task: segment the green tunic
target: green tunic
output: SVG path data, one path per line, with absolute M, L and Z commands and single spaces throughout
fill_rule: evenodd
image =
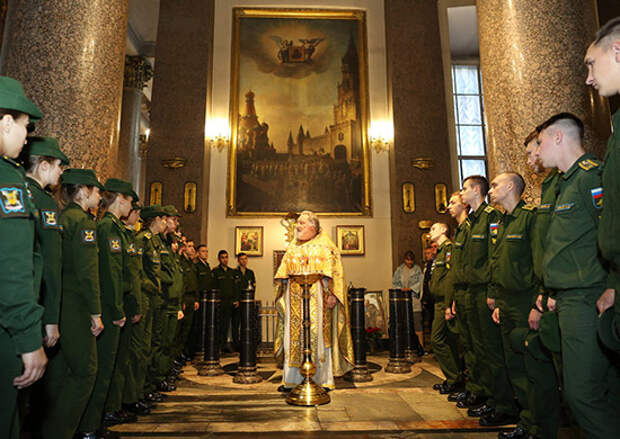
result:
M 236 284 L 236 288 L 238 292 L 246 289 L 250 287 L 255 290 L 256 286 L 256 281 L 254 272 L 250 269 L 246 269 L 244 274 L 240 267 L 236 267 L 234 275 Z
M 0 436 L 12 439 L 19 436 L 19 422 L 17 418 L 17 390 L 12 383 L 13 379 L 22 373 L 22 362 L 18 355 L 38 350 L 42 345 L 41 328 L 42 307 L 37 304 L 39 285 L 35 280 L 33 274 L 35 269 L 40 269 L 40 264 L 35 265 L 33 254 L 36 209 L 33 204 L 26 186 L 23 168 L 12 160 L 4 156 L 0 160 L 0 231 L 1 259 L 0 284 L 2 288 L 0 306 L 0 381 Z
M 196 264 L 198 275 L 198 286 L 200 292 L 213 288 L 213 284 L 212 273 L 210 266 L 207 262 L 202 262 L 199 258 Z
M 43 434 L 44 438 L 70 438 L 76 432 L 80 421 L 92 392 L 98 367 L 96 338 L 90 332 L 91 316 L 102 314 L 100 295 L 99 266 L 96 227 L 94 219 L 76 203 L 70 202 L 61 213 L 59 220 L 62 230 L 62 297 L 60 321 L 60 350 L 50 363 L 46 376 L 46 383 L 53 400 L 48 404 L 49 410 L 44 421 Z
M 619 385 L 617 375 L 606 353 L 602 350 L 598 339 L 596 301 L 606 287 L 607 275 L 598 256 L 597 231 L 600 213 L 602 208 L 600 164 L 591 154 L 583 154 L 561 177 L 560 188 L 548 233 L 543 260 L 545 286 L 553 290 L 556 300 L 561 339 L 562 368 L 566 400 L 577 421 L 588 437 L 615 437 L 620 429 L 620 420 L 616 412 L 615 392 Z
M 620 110 L 613 115 L 613 133 L 608 142 L 602 173 L 602 183 L 605 193 L 605 201 L 598 230 L 598 241 L 602 256 L 610 263 L 610 276 L 607 284 L 609 288 L 614 288 L 616 292 L 617 313 L 620 314 L 620 273 Z
M 36 235 L 43 261 L 43 274 L 40 292 L 40 303 L 44 306 L 43 325 L 52 324 L 58 324 L 60 311 L 62 276 L 62 238 L 59 220 L 59 211 L 57 203 L 50 193 L 45 190 L 33 179 L 27 177 L 26 180 L 33 196 L 34 203 L 41 215 L 35 225 Z
M 533 261 L 534 271 L 539 283 L 542 284 L 543 278 L 543 264 L 544 246 L 555 205 L 561 174 L 557 169 L 552 169 L 547 175 L 542 183 L 541 196 L 541 201 L 536 210 L 535 224 L 532 233 L 532 241 Z

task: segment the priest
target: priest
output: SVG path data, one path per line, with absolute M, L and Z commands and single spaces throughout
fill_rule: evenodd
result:
M 283 365 L 283 381 L 278 390 L 284 392 L 289 391 L 303 380 L 300 370 L 303 359 L 303 340 L 302 287 L 297 283 L 289 280 L 289 275 L 319 273 L 323 277 L 311 286 L 310 308 L 312 361 L 316 367 L 316 373 L 313 378 L 314 382 L 330 390 L 335 388 L 334 377 L 343 375 L 353 368 L 353 352 L 347 298 L 340 252 L 331 239 L 321 230 L 318 217 L 310 211 L 303 211 L 299 216 L 296 227 L 296 237 L 289 246 L 283 258 L 275 277 L 278 282 L 276 304 L 278 315 L 274 350 L 277 361 Z

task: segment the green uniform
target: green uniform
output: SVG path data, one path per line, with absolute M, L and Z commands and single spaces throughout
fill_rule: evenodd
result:
M 128 229 L 126 230 L 131 233 L 130 246 L 133 241 L 135 252 L 135 257 L 130 258 L 129 275 L 132 280 L 136 298 L 140 297 L 138 309 L 138 302 L 136 305 L 138 312 L 133 314 L 140 314 L 141 318 L 139 322 L 132 325 L 132 329 L 130 341 L 130 359 L 129 361 L 131 370 L 126 380 L 123 395 L 123 403 L 128 404 L 133 404 L 144 398 L 144 384 L 147 362 L 149 358 L 150 346 L 150 332 L 151 328 L 147 328 L 147 317 L 150 312 L 150 302 L 148 294 L 143 290 L 144 274 L 143 269 L 144 247 L 144 240 L 132 230 Z M 126 305 L 126 309 L 129 315 L 131 312 L 131 308 Z M 150 323 L 152 327 L 152 313 Z
M 202 336 L 201 332 L 202 318 L 202 298 L 204 292 L 213 288 L 213 282 L 211 269 L 209 264 L 198 259 L 196 264 L 198 279 L 198 297 L 201 306 L 194 318 L 194 323 L 192 327 L 189 345 L 189 352 L 193 354 L 201 349 L 200 345 Z
M 453 293 L 446 297 L 445 306 L 448 307 L 454 301 L 456 314 L 456 324 L 458 332 L 458 336 L 462 346 L 465 365 L 468 371 L 468 379 L 466 382 L 466 389 L 473 394 L 478 395 L 485 394 L 480 383 L 480 372 L 473 347 L 472 332 L 469 325 L 471 318 L 471 314 L 477 312 L 474 307 L 468 290 L 467 279 L 465 271 L 464 250 L 466 244 L 471 237 L 470 222 L 466 218 L 457 228 L 455 234 L 452 251 L 452 266 L 454 286 Z
M 123 270 L 124 256 L 127 246 L 123 225 L 117 217 L 107 211 L 97 225 L 97 240 L 99 251 L 99 276 L 101 288 L 102 318 L 104 329 L 97 341 L 97 358 L 98 366 L 96 382 L 88 405 L 80 423 L 79 432 L 92 432 L 100 429 L 105 404 L 108 394 L 117 356 L 121 328 L 112 322 L 125 318 L 123 302 Z
M 163 362 L 164 337 L 167 321 L 167 317 L 166 306 L 164 298 L 164 292 L 172 283 L 172 278 L 168 269 L 163 270 L 163 259 L 168 257 L 169 251 L 163 242 L 160 234 L 153 235 L 149 242 L 150 242 L 156 251 L 159 269 L 158 274 L 161 287 L 158 294 L 152 303 L 153 309 L 153 316 L 151 346 L 151 360 L 149 372 L 149 380 L 151 384 L 147 387 L 149 391 L 154 391 L 158 384 L 165 380 L 167 371 L 160 372 L 160 366 Z M 143 264 L 147 262 L 143 257 Z M 147 250 L 145 246 L 145 255 Z M 145 264 L 145 272 L 147 268 Z
M 598 230 L 598 241 L 602 256 L 608 262 L 610 273 L 607 284 L 607 288 L 614 288 L 616 292 L 615 297 L 615 319 L 616 331 L 620 334 L 620 216 L 620 110 L 613 115 L 613 133 L 608 142 L 602 173 L 602 183 L 605 193 L 605 201 Z
M 62 300 L 61 307 L 59 351 L 48 367 L 46 383 L 49 387 L 48 394 L 53 396 L 47 406 L 48 411 L 43 428 L 43 438 L 71 439 L 76 431 L 93 389 L 97 372 L 97 348 L 96 339 L 90 331 L 91 316 L 102 314 L 100 298 L 99 267 L 96 226 L 91 216 L 75 203 L 70 202 L 61 214 L 59 220 L 62 230 Z
M 165 237 L 161 237 L 164 247 L 160 253 L 161 259 L 162 273 L 166 272 L 171 282 L 168 283 L 162 280 L 164 304 L 162 312 L 162 353 L 158 367 L 159 376 L 165 379 L 172 366 L 174 358 L 174 343 L 178 321 L 178 311 L 181 310 L 181 303 L 183 292 L 183 275 L 179 264 L 178 257 L 174 252 Z
M 584 153 L 561 178 L 560 187 L 548 233 L 543 260 L 545 286 L 553 291 L 560 327 L 565 397 L 577 421 L 590 438 L 607 438 L 616 437 L 620 428 L 618 408 L 613 399 L 617 392 L 617 372 L 600 346 L 597 336 L 597 318 L 596 301 L 606 286 L 607 274 L 600 262 L 596 243 L 598 222 L 603 200 L 599 196 L 601 186 L 600 165 L 593 156 Z
M 208 290 L 213 288 L 213 284 L 212 273 L 210 266 L 207 262 L 202 262 L 199 258 L 196 263 L 197 270 L 198 274 L 198 287 L 200 292 Z
M 59 320 L 61 293 L 61 283 L 62 239 L 59 221 L 59 213 L 58 204 L 50 193 L 41 188 L 38 182 L 27 176 L 26 180 L 33 197 L 34 204 L 39 211 L 40 216 L 35 226 L 36 236 L 43 262 L 43 274 L 40 292 L 40 302 L 44 309 L 42 325 L 58 324 Z
M 136 381 L 137 387 L 145 393 L 149 393 L 154 392 L 158 383 L 154 366 L 155 350 L 156 346 L 153 342 L 153 332 L 155 328 L 154 322 L 155 314 L 159 309 L 163 303 L 161 296 L 161 262 L 160 257 L 161 243 L 157 234 L 155 237 L 150 231 L 146 230 L 140 232 L 137 237 L 137 243 L 138 249 L 142 248 L 142 290 L 144 294 L 146 306 L 144 310 L 143 323 L 144 332 L 143 343 L 145 360 L 139 368 L 136 374 Z
M 463 253 L 464 271 L 470 296 L 470 303 L 474 311 L 468 315 L 468 325 L 470 329 L 473 347 L 479 371 L 480 383 L 488 400 L 487 404 L 502 413 L 511 413 L 511 408 L 497 406 L 492 398 L 495 391 L 493 371 L 501 366 L 501 357 L 495 357 L 494 363 L 490 357 L 491 351 L 495 350 L 496 355 L 501 353 L 502 346 L 499 328 L 491 321 L 491 312 L 486 302 L 488 285 L 490 281 L 489 262 L 489 236 L 490 224 L 497 222 L 499 212 L 484 202 L 476 210 L 471 212 L 468 218 L 470 225 L 470 239 L 465 242 Z
M 255 290 L 256 288 L 256 281 L 254 271 L 246 267 L 245 274 L 240 267 L 236 267 L 234 275 L 235 281 L 235 290 L 239 301 L 241 291 L 245 290 L 249 287 Z M 233 343 L 236 350 L 240 350 L 240 308 L 233 306 L 231 319 Z
M 16 439 L 19 435 L 19 423 L 17 417 L 17 390 L 13 385 L 13 379 L 22 374 L 22 363 L 20 355 L 38 350 L 41 346 L 41 321 L 43 310 L 37 303 L 39 284 L 34 277 L 35 270 L 40 274 L 41 264 L 33 258 L 35 226 L 37 212 L 29 196 L 25 181 L 23 168 L 12 160 L 3 156 L 0 160 L 0 235 L 2 266 L 0 281 L 2 288 L 2 298 L 0 302 L 0 396 L 0 436 L 9 439 Z
M 177 327 L 177 338 L 175 343 L 174 356 L 175 358 L 184 353 L 188 355 L 190 353 L 188 344 L 190 332 L 195 318 L 194 304 L 199 301 L 198 290 L 198 270 L 196 265 L 192 260 L 185 257 L 180 257 L 180 267 L 182 271 L 183 277 L 184 292 L 182 301 L 184 317 L 179 323 Z
M 519 422 L 526 431 L 533 433 L 535 423 L 529 408 L 528 395 L 530 390 L 524 355 L 513 350 L 510 335 L 512 331 L 518 328 L 529 328 L 528 318 L 532 303 L 537 293 L 537 285 L 534 274 L 531 240 L 535 219 L 534 208 L 521 200 L 511 213 L 503 214 L 498 224 L 492 224 L 490 232 L 491 236 L 492 253 L 490 261 L 491 283 L 488 295 L 495 299 L 495 305 L 500 311 L 500 326 L 503 346 L 504 366 L 495 376 L 499 377 L 494 398 L 506 405 L 512 405 L 516 395 L 521 409 Z M 555 437 L 557 430 L 556 424 L 555 435 L 546 437 Z M 554 373 L 551 367 L 552 378 Z
M 127 320 L 121 330 L 116 363 L 104 412 L 113 413 L 121 410 L 125 392 L 136 394 L 135 386 L 134 365 L 136 360 L 133 350 L 132 338 L 134 330 L 137 324 L 132 323 L 131 319 L 137 315 L 142 315 L 142 298 L 138 258 L 133 231 L 123 225 L 124 240 L 126 244 L 123 255 L 123 306 Z M 136 398 L 133 402 L 137 402 Z
M 224 349 L 227 339 L 228 330 L 231 324 L 233 302 L 239 300 L 238 294 L 235 281 L 235 270 L 228 267 L 223 267 L 220 263 L 212 272 L 213 281 L 214 287 L 220 291 L 220 302 L 219 340 L 219 347 Z
M 453 385 L 462 380 L 462 376 L 458 364 L 458 353 L 456 336 L 449 328 L 445 319 L 446 297 L 451 298 L 453 294 L 454 281 L 451 269 L 452 247 L 452 242 L 447 239 L 438 247 L 437 254 L 433 262 L 429 289 L 435 301 L 435 310 L 431 333 L 431 341 L 433 352 L 446 378 L 448 385 Z

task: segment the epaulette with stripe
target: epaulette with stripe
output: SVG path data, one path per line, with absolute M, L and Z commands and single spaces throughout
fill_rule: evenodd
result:
M 146 238 L 150 240 L 152 237 L 152 233 L 150 232 L 145 232 L 144 235 Z
M 489 205 L 485 207 L 484 212 L 489 213 L 489 214 L 494 212 L 496 210 L 491 206 Z
M 525 204 L 521 207 L 525 210 L 530 211 L 534 211 L 536 208 L 536 206 L 529 204 Z
M 600 164 L 595 161 L 591 159 L 586 159 L 579 162 L 579 167 L 587 171 L 596 168 L 600 166 Z

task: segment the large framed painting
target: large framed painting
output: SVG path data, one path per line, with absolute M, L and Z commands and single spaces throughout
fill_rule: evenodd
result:
M 227 215 L 232 216 L 283 215 L 308 209 L 322 215 L 371 216 L 369 150 L 367 141 L 368 113 L 366 27 L 365 12 L 357 10 L 279 9 L 234 8 L 231 85 L 231 145 L 230 149 Z

